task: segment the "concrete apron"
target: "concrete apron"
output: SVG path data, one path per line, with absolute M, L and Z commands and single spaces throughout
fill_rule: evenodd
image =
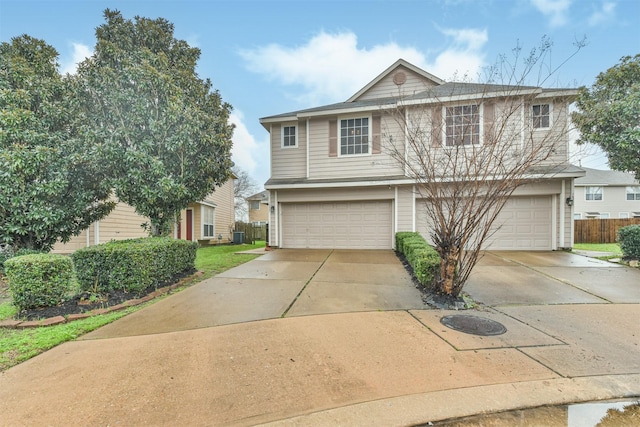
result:
M 538 286 L 570 287 L 593 297 L 593 301 L 567 290 L 553 295 L 582 303 L 525 306 L 502 305 L 493 300 L 483 311 L 465 312 L 501 322 L 508 330 L 502 336 L 480 337 L 451 330 L 440 324 L 440 317 L 454 312 L 429 310 L 417 306 L 410 280 L 391 252 L 297 251 L 278 250 L 202 283 L 83 337 L 80 341 L 65 343 L 0 375 L 0 425 L 176 425 L 253 425 L 263 423 L 278 425 L 409 425 L 489 411 L 640 395 L 639 334 L 640 303 L 617 304 L 558 280 L 547 284 L 545 274 L 528 278 L 532 294 L 542 299 Z M 507 266 L 528 268 L 503 253 L 482 261 L 495 263 L 495 272 Z M 474 287 L 489 296 L 500 295 L 504 283 L 487 281 L 482 288 L 477 275 Z M 351 307 L 352 313 L 313 315 L 324 310 L 346 311 Z M 535 268 L 554 268 L 541 260 Z M 393 299 L 393 291 L 408 297 Z M 369 290 L 381 295 L 362 297 Z

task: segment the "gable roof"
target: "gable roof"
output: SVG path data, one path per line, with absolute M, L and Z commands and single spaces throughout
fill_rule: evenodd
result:
M 639 183 L 635 178 L 633 174 L 618 171 L 608 170 L 600 170 L 583 167 L 580 168 L 586 171 L 585 176 L 575 179 L 575 185 L 578 186 L 597 185 L 614 186 L 627 186 L 638 185 Z
M 527 95 L 538 98 L 561 97 L 572 97 L 577 95 L 577 89 L 569 88 L 543 88 L 535 86 L 528 86 L 458 82 L 446 82 L 403 60 L 399 59 L 371 82 L 351 97 L 347 101 L 275 115 L 264 117 L 260 119 L 261 124 L 268 130 L 268 124 L 286 121 L 296 121 L 301 118 L 335 114 L 346 114 L 352 112 L 377 111 L 381 109 L 390 109 L 398 107 L 399 105 L 434 104 L 464 100 L 480 100 L 489 98 L 519 95 Z M 360 96 L 390 74 L 399 67 L 405 67 L 436 84 L 412 95 L 400 97 L 389 97 L 361 100 L 357 100 Z
M 245 200 L 253 200 L 268 201 L 268 191 L 264 190 L 264 191 L 257 193 L 246 198 Z
M 413 65 L 402 59 L 398 59 L 397 61 L 380 74 L 373 80 L 355 94 L 349 98 L 346 102 L 351 102 L 356 100 L 363 94 L 393 72 L 399 67 L 404 67 L 432 82 L 436 85 L 440 85 L 445 83 L 445 81 Z

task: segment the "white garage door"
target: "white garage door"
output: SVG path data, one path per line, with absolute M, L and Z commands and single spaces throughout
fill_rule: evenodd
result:
M 501 212 L 493 226 L 498 230 L 486 241 L 485 248 L 495 250 L 552 250 L 552 212 L 550 196 L 520 196 L 511 198 Z M 424 208 L 419 208 L 424 205 L 424 201 L 417 201 L 418 210 L 417 219 L 418 230 L 428 239 L 429 233 Z
M 280 246 L 284 248 L 322 248 L 345 249 L 392 249 L 392 214 L 391 201 L 360 201 L 356 202 L 291 203 L 281 203 L 282 213 L 281 221 L 282 233 L 282 241 Z
M 551 196 L 523 197 L 514 197 L 509 200 L 496 221 L 495 225 L 500 227 L 490 239 L 489 249 L 498 250 L 552 250 L 552 217 Z

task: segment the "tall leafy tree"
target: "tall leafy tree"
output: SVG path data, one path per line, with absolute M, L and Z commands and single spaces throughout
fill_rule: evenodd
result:
M 623 57 L 620 63 L 599 74 L 595 82 L 590 88 L 582 87 L 576 103 L 578 110 L 572 114 L 572 120 L 582 134 L 578 143 L 593 143 L 601 147 L 608 155 L 610 168 L 617 170 L 632 172 L 640 179 L 640 54 Z
M 132 20 L 124 19 L 120 12 L 107 9 L 104 13 L 106 23 L 96 29 L 97 42 L 94 54 L 79 66 L 75 82 L 77 95 L 85 115 L 85 134 L 87 141 L 98 145 L 104 154 L 104 161 L 113 175 L 112 184 L 119 199 L 133 206 L 138 213 L 151 219 L 151 232 L 156 235 L 166 233 L 180 211 L 190 203 L 203 198 L 228 179 L 231 165 L 230 155 L 233 126 L 229 123 L 230 105 L 224 102 L 209 80 L 200 80 L 195 69 L 200 53 L 199 49 L 190 47 L 186 42 L 173 37 L 174 25 L 161 18 L 155 20 L 139 17 Z
M 75 137 L 75 109 L 70 97 L 67 81 L 58 72 L 57 51 L 43 41 L 24 35 L 0 44 L 0 244 L 8 244 L 17 249 L 22 248 L 48 250 L 59 240 L 66 241 L 109 213 L 114 204 L 108 200 L 111 193 L 103 178 L 100 164 L 92 147 Z

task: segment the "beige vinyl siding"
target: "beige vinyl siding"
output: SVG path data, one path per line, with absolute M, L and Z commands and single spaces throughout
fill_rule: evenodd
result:
M 148 218 L 138 215 L 133 207 L 124 203 L 120 202 L 107 217 L 98 222 L 93 224 L 79 235 L 74 237 L 66 244 L 59 243 L 54 246 L 53 253 L 71 253 L 80 248 L 106 242 L 113 240 L 121 240 L 133 238 L 145 237 L 149 235 L 141 226 L 141 224 L 149 221 Z M 87 231 L 89 234 L 88 246 L 87 243 Z M 98 240 L 96 243 L 96 231 Z
M 626 200 L 626 186 L 601 186 L 603 190 L 603 196 L 601 201 L 585 200 L 585 185 L 575 186 L 574 203 L 574 213 L 582 213 L 582 219 L 586 219 L 586 212 L 592 212 L 609 213 L 609 218 L 619 218 L 620 212 L 628 212 L 630 217 L 633 217 L 633 212 L 640 212 L 640 201 L 630 201 Z M 587 186 L 600 186 L 596 184 L 590 184 Z
M 415 226 L 414 223 L 414 205 L 415 195 L 413 186 L 402 186 L 397 189 L 396 208 L 396 222 L 397 226 L 395 231 L 414 231 Z
M 312 120 L 310 125 L 309 148 L 309 179 L 333 179 L 362 177 L 360 178 L 401 175 L 403 171 L 400 165 L 389 154 L 389 150 L 384 148 L 387 142 L 385 137 L 381 137 L 382 153 L 375 154 L 329 157 L 329 118 Z M 381 132 L 386 135 L 390 134 L 399 135 L 399 127 L 396 121 L 388 116 L 381 116 Z M 372 113 L 364 113 L 358 117 L 370 117 Z M 402 144 L 405 138 L 393 138 Z
M 306 133 L 306 121 L 278 124 L 273 124 L 271 128 L 271 176 L 274 179 L 291 178 L 304 178 L 306 175 L 306 162 L 307 157 L 306 152 L 307 148 Z M 282 138 L 281 134 L 282 126 L 291 126 L 293 125 L 297 126 L 296 133 L 297 143 L 297 147 L 281 147 Z
M 358 101 L 373 99 L 412 95 L 416 93 L 422 92 L 435 85 L 432 81 L 428 80 L 404 67 L 400 66 L 397 70 L 402 71 L 406 76 L 406 82 L 399 86 L 394 83 L 393 78 L 397 71 L 392 72 L 381 80 L 358 98 Z
M 215 204 L 215 235 L 222 234 L 223 239 L 231 238 L 231 233 L 235 222 L 234 203 L 233 191 L 234 179 L 230 179 L 204 199 L 204 200 Z M 198 221 L 200 233 L 202 233 L 201 223 Z
M 525 113 L 525 124 L 527 131 L 527 135 L 530 135 L 535 143 L 543 143 L 546 145 L 553 145 L 554 149 L 554 154 L 548 159 L 541 164 L 546 165 L 555 165 L 567 162 L 569 159 L 569 146 L 567 134 L 568 132 L 568 107 L 566 103 L 556 103 L 551 99 L 540 99 L 528 103 Z M 533 129 L 532 125 L 531 110 L 531 105 L 550 104 L 552 109 L 550 128 L 546 129 Z
M 333 188 L 311 189 L 279 190 L 277 193 L 277 203 L 326 201 L 340 201 L 363 200 L 392 200 L 395 196 L 395 192 L 394 187 L 389 188 L 389 185 L 384 186 L 349 188 Z

